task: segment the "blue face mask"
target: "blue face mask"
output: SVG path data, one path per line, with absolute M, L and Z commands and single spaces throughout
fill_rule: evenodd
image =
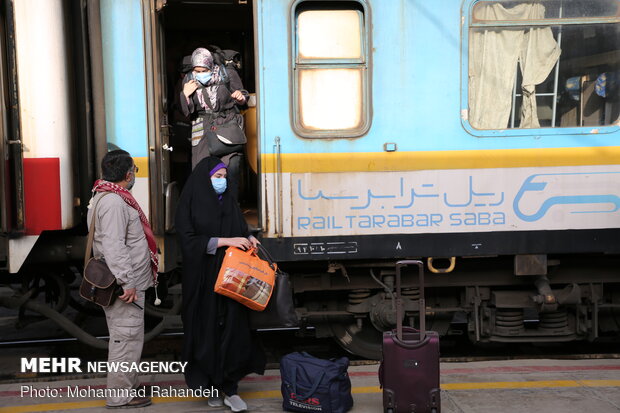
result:
M 199 81 L 202 85 L 206 85 L 210 80 L 212 76 L 212 72 L 194 72 L 194 76 L 197 81 Z
M 227 187 L 227 182 L 226 178 L 211 178 L 212 184 L 213 187 L 216 193 L 216 194 L 220 195 L 225 192 L 225 191 Z
M 126 189 L 129 190 L 130 190 L 134 187 L 136 178 L 135 175 L 135 173 L 132 173 L 131 176 L 131 180 L 129 181 Z

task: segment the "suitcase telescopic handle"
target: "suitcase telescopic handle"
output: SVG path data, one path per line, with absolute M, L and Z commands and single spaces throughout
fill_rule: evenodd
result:
M 396 262 L 396 293 L 397 327 L 397 338 L 403 342 L 403 307 L 401 291 L 401 268 L 410 265 L 414 265 L 418 266 L 419 282 L 419 309 L 420 327 L 419 325 L 420 343 L 424 340 L 426 331 L 425 330 L 425 315 L 424 276 L 423 263 L 419 260 L 403 260 Z

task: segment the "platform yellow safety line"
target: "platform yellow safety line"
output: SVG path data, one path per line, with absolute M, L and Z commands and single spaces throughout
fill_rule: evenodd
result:
M 17 413 L 38 412 L 54 410 L 67 410 L 82 409 L 96 407 L 105 407 L 105 400 L 90 400 L 88 401 L 52 403 L 48 403 L 39 405 L 32 405 L 0 407 L 0 413 Z M 280 390 L 272 390 L 270 391 L 244 392 L 240 393 L 242 397 L 249 400 L 256 399 L 277 398 L 282 396 Z M 158 404 L 180 402 L 199 401 L 205 399 L 198 397 L 152 397 L 153 404 Z
M 56 410 L 65 410 L 82 409 L 100 407 L 105 407 L 105 401 L 101 400 L 88 400 L 90 401 L 74 402 L 51 403 L 36 405 L 13 406 L 7 407 L 0 407 L 0 413 L 19 413 L 38 412 Z
M 579 380 L 579 383 L 581 383 L 586 387 L 620 387 L 620 380 Z
M 457 383 L 445 383 L 441 384 L 441 390 L 472 390 L 495 389 L 522 389 L 576 387 L 620 387 L 620 380 L 550 380 L 546 381 L 534 381 L 512 382 L 491 382 Z
M 455 390 L 516 389 L 559 388 L 590 387 L 620 387 L 620 380 L 549 380 L 543 381 L 503 382 L 441 383 L 441 390 Z M 90 400 L 89 401 L 50 403 L 35 405 L 0 407 L 0 413 L 19 413 L 82 409 L 105 406 L 105 400 Z M 241 392 L 241 396 L 246 399 L 265 399 L 282 397 L 280 390 L 271 390 L 269 391 Z M 196 401 L 205 400 L 198 397 L 153 397 L 153 404 Z M 352 387 L 352 394 L 380 393 L 382 391 L 378 386 Z
M 506 382 L 483 382 L 461 383 L 441 383 L 441 390 L 470 390 L 493 389 L 516 389 L 566 387 L 620 387 L 620 380 L 549 380 L 547 381 Z M 382 391 L 378 386 L 371 386 L 367 387 L 354 387 L 351 392 L 355 394 L 362 393 L 378 393 Z

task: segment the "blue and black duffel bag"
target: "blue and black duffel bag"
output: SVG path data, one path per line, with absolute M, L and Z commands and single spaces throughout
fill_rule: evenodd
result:
M 351 382 L 347 371 L 349 364 L 348 358 L 344 357 L 337 359 L 327 360 L 316 358 L 305 352 L 296 352 L 284 356 L 280 363 L 280 368 L 282 384 L 281 388 L 283 399 L 283 407 L 284 411 L 301 412 L 344 413 L 351 409 L 353 402 L 351 391 Z

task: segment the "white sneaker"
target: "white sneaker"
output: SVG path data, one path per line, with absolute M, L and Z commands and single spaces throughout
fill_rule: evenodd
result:
M 209 397 L 207 402 L 210 407 L 220 407 L 224 406 L 224 399 L 221 394 L 221 392 L 218 392 L 218 396 L 213 396 Z
M 238 395 L 235 395 L 231 396 L 226 396 L 224 399 L 224 404 L 229 407 L 231 408 L 232 412 L 239 412 L 246 411 L 247 409 L 247 405 Z

